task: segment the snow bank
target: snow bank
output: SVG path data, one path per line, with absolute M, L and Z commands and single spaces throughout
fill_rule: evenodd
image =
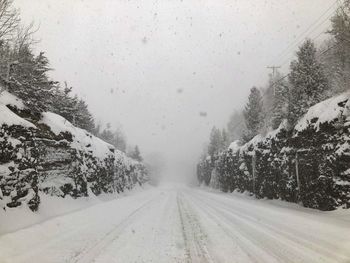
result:
M 127 190 L 119 194 L 103 194 L 99 196 L 92 195 L 87 197 L 83 197 L 76 199 L 69 196 L 65 198 L 60 198 L 53 196 L 42 194 L 40 196 L 41 201 L 40 208 L 35 214 L 26 206 L 22 206 L 15 209 L 0 210 L 0 235 L 1 235 L 34 225 L 59 216 L 85 209 L 92 206 L 124 197 L 143 191 L 146 189 L 153 189 L 150 185 L 146 184 L 142 186 L 137 186 L 130 190 Z
M 340 94 L 339 96 L 333 97 L 317 104 L 311 107 L 307 112 L 297 123 L 295 127 L 295 131 L 302 131 L 308 127 L 313 126 L 318 131 L 320 124 L 333 121 L 334 120 L 341 117 L 345 109 L 339 105 L 350 99 L 350 91 Z

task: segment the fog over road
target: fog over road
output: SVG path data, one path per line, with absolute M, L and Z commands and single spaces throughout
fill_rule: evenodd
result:
M 350 221 L 339 213 L 317 211 L 299 207 L 295 205 L 277 201 L 256 200 L 241 194 L 225 194 L 203 189 L 170 184 L 145 190 L 82 210 L 51 219 L 45 222 L 11 233 L 0 236 L 0 261 L 5 263 L 28 262 L 86 263 L 91 262 L 101 263 L 124 262 L 298 262 L 350 262 L 350 256 L 350 230 Z

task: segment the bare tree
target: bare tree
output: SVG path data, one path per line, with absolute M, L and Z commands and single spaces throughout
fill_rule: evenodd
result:
M 11 81 L 12 74 L 16 67 L 21 67 L 22 69 L 32 66 L 25 61 L 24 61 L 28 52 L 32 53 L 31 49 L 33 45 L 38 42 L 33 36 L 38 29 L 39 28 L 34 28 L 34 24 L 33 22 L 26 26 L 17 25 L 16 29 L 12 33 L 11 39 L 7 39 L 3 42 L 1 48 L 3 49 L 0 51 L 7 51 L 5 52 L 1 52 L 0 71 L 0 78 L 1 84 L 0 91 L 0 95 L 3 89 L 8 89 Z
M 20 22 L 19 13 L 17 9 L 13 8 L 12 3 L 13 5 L 13 0 L 0 0 L 0 40 L 2 40 L 7 39 L 7 38 L 12 36 L 12 34 L 18 27 Z

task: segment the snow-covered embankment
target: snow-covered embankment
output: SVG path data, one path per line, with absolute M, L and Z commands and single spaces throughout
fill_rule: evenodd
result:
M 1 223 L 0 232 L 11 230 L 10 226 L 6 225 L 7 219 L 29 214 L 30 210 L 35 211 L 37 215 L 30 219 L 33 215 L 27 216 L 29 220 L 16 220 L 25 226 L 29 221 L 34 222 L 56 213 L 43 210 L 52 204 L 51 210 L 57 209 L 57 213 L 78 208 L 87 205 L 88 201 L 94 199 L 101 194 L 118 193 L 132 189 L 136 184 L 141 185 L 147 181 L 147 174 L 144 165 L 129 158 L 109 144 L 82 129 L 76 127 L 62 117 L 51 112 L 45 112 L 40 115 L 32 113 L 19 99 L 4 90 L 0 96 L 0 219 Z M 67 209 L 64 208 L 64 203 L 67 203 Z

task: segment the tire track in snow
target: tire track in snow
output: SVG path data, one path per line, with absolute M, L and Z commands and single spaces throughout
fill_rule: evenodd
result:
M 251 240 L 240 234 L 237 230 L 239 228 L 235 228 L 236 231 L 233 231 L 232 227 L 224 221 L 223 222 L 222 218 L 217 215 L 217 213 L 208 206 L 203 204 L 196 201 L 192 198 L 189 198 L 187 194 L 185 197 L 191 199 L 191 202 L 205 214 L 207 218 L 213 221 L 218 228 L 223 232 L 223 234 L 229 237 L 235 246 L 239 247 L 249 261 L 248 262 L 260 263 L 261 262 L 274 262 L 276 263 L 284 261 L 278 261 L 270 254 L 263 250 L 256 244 Z M 246 260 L 242 261 L 246 263 Z
M 292 230 L 288 232 L 261 220 L 259 220 L 248 214 L 249 211 L 247 212 L 235 207 L 234 212 L 231 207 L 226 204 L 213 199 L 210 199 L 213 205 L 209 206 L 219 214 L 223 215 L 228 220 L 236 222 L 239 225 L 245 226 L 247 234 L 255 232 L 262 236 L 266 237 L 265 240 L 261 240 L 261 246 L 266 247 L 267 240 L 277 243 L 274 248 L 280 247 L 280 251 L 287 254 L 291 254 L 290 250 L 294 251 L 294 255 L 299 255 L 304 254 L 305 256 L 313 255 L 310 259 L 311 261 L 318 257 L 322 256 L 322 262 L 347 262 L 349 259 L 348 255 L 342 254 L 338 251 L 334 251 L 329 248 L 333 244 L 327 243 L 323 246 L 319 245 L 316 240 L 313 242 L 298 236 Z M 308 253 L 304 252 L 308 251 Z
M 126 217 L 112 229 L 107 233 L 98 241 L 93 245 L 83 250 L 74 256 L 69 262 L 76 263 L 89 263 L 94 262 L 94 259 L 102 253 L 105 248 L 118 238 L 118 237 L 123 231 L 126 226 L 131 224 L 135 220 L 137 215 L 143 210 L 150 206 L 153 202 L 160 198 L 158 197 L 153 198 L 136 209 L 130 214 Z
M 194 214 L 189 211 L 188 204 L 186 206 L 183 201 L 183 198 L 178 195 L 181 193 L 178 193 L 177 198 L 177 204 L 180 218 L 185 245 L 186 246 L 187 262 L 210 263 L 215 262 L 212 260 L 205 244 L 206 235 L 204 234 L 200 225 L 197 219 Z
M 207 214 L 211 218 L 216 222 L 219 227 L 223 229 L 225 233 L 235 240 L 252 262 L 260 263 L 261 262 L 276 262 L 302 262 L 295 259 L 295 258 L 287 260 L 285 256 L 285 248 L 276 246 L 273 251 L 267 248 L 268 241 L 264 235 L 258 232 L 257 232 L 252 235 L 249 232 L 247 233 L 241 224 L 237 224 L 237 222 L 229 218 L 224 216 L 220 211 L 215 208 L 205 205 L 207 206 L 201 206 L 204 212 L 205 210 Z M 258 242 L 261 240 L 261 236 L 267 242 Z
M 256 258 L 255 262 L 271 262 L 276 259 L 279 262 L 347 262 L 345 258 L 342 258 L 342 261 L 338 261 L 339 257 L 334 253 L 332 253 L 333 257 L 330 257 L 328 250 L 321 254 L 318 252 L 304 245 L 304 242 L 291 240 L 284 236 L 263 225 L 260 221 L 255 220 L 245 214 L 237 214 L 237 211 L 228 211 L 233 208 L 224 205 L 218 201 L 206 198 L 204 200 L 202 196 L 194 196 L 192 192 L 190 195 L 192 200 L 196 199 L 195 203 L 205 211 L 210 216 L 213 218 L 215 214 L 217 222 L 220 227 L 224 227 L 227 233 L 233 233 L 233 236 L 239 237 L 239 245 L 243 247 L 249 253 L 256 250 L 259 250 L 271 256 L 271 258 L 253 256 Z M 236 234 L 231 231 L 235 228 Z M 249 244 L 254 246 L 249 249 Z

